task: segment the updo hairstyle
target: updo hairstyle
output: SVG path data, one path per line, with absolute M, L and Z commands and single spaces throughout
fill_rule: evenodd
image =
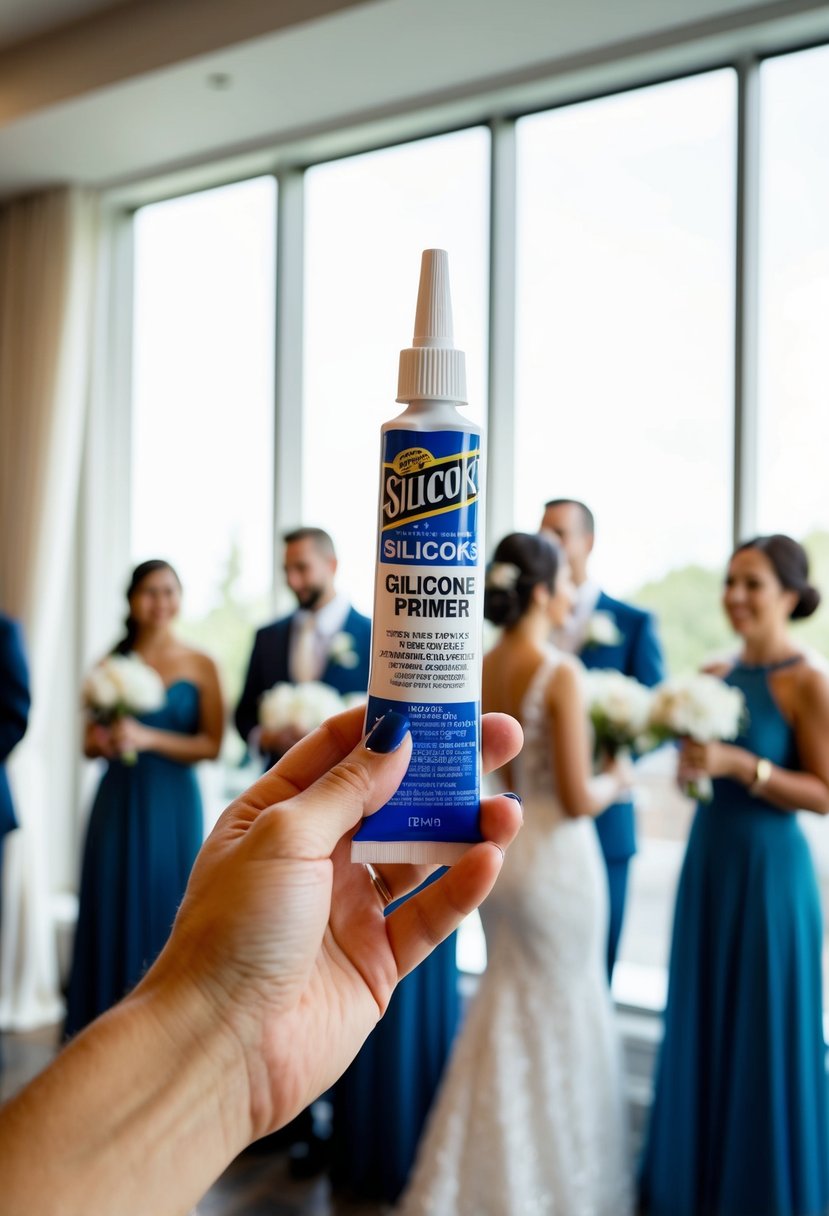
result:
M 514 532 L 504 537 L 497 546 L 492 562 L 487 568 L 484 601 L 484 616 L 496 626 L 509 627 L 517 623 L 528 610 L 536 586 L 543 585 L 552 593 L 561 563 L 560 549 L 548 534 Z

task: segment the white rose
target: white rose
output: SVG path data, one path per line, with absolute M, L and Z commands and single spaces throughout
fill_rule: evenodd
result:
M 664 733 L 681 737 L 689 737 L 699 742 L 707 742 L 734 739 L 739 732 L 745 709 L 745 703 L 741 691 L 731 687 L 716 677 L 703 673 L 684 678 L 668 681 L 656 690 L 650 714 L 650 724 Z
M 275 730 L 292 727 L 304 734 L 314 730 L 328 718 L 342 711 L 343 702 L 336 690 L 320 682 L 313 681 L 295 685 L 281 682 L 263 695 L 259 703 L 259 724 L 268 730 Z
M 158 709 L 164 704 L 165 696 L 164 685 L 158 673 L 138 656 L 134 655 L 110 655 L 91 671 L 84 682 L 83 691 L 84 702 L 92 709 L 101 712 L 116 711 L 138 714 Z
M 329 645 L 329 658 L 338 665 L 353 670 L 359 663 L 359 657 L 356 651 L 356 645 L 353 635 L 345 631 L 341 631 L 333 636 Z
M 595 611 L 588 622 L 586 640 L 588 645 L 614 646 L 622 642 L 622 636 L 611 613 L 604 611 Z

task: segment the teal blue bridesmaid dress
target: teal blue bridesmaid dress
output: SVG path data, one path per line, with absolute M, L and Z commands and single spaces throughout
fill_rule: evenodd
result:
M 827 1126 L 827 1082 L 822 1017 L 822 916 L 816 878 L 808 846 L 795 815 L 778 809 L 730 779 L 716 779 L 712 802 L 697 806 L 677 893 L 664 1035 L 641 1181 L 644 1210 L 652 1216 L 819 1216 L 829 1210 L 829 1130 Z M 725 681 L 744 692 L 750 718 L 737 744 L 785 769 L 799 768 L 794 733 L 772 697 L 768 673 L 779 668 L 736 665 Z
M 157 956 L 166 941 L 203 836 L 202 806 L 194 768 L 151 752 L 141 752 L 134 765 L 110 762 L 99 786 L 90 815 L 83 858 L 79 911 L 67 1001 L 66 1036 L 76 1033 L 130 990 Z M 164 707 L 139 718 L 149 727 L 195 735 L 199 724 L 199 691 L 191 681 L 178 680 L 168 688 Z

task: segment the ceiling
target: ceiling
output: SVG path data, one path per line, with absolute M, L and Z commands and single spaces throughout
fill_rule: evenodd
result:
M 337 134 L 361 126 L 381 139 L 384 128 L 431 105 L 448 122 L 474 118 L 482 90 L 501 90 L 505 107 L 547 95 L 556 79 L 590 78 L 592 89 L 605 65 L 627 63 L 633 80 L 642 63 L 658 63 L 662 72 L 687 70 L 689 45 L 704 63 L 769 41 L 803 42 L 829 36 L 829 4 L 805 0 L 569 0 L 279 0 L 59 0 L 0 0 L 0 193 L 5 196 L 65 181 L 109 185 L 258 149 L 286 148 L 299 157 L 318 141 L 315 154 L 338 151 Z
M 136 2 L 136 0 L 0 0 L 0 48 L 5 47 L 67 24 L 101 10 L 111 8 L 124 3 Z

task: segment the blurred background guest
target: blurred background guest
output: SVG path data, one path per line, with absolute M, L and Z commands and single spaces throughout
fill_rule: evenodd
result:
M 14 748 L 24 736 L 27 727 L 30 704 L 29 677 L 21 627 L 15 620 L 0 612 L 0 929 L 2 914 L 2 893 L 3 849 L 5 834 L 18 827 L 6 770 L 6 762 Z M 2 1044 L 0 1040 L 0 1065 L 2 1065 Z
M 67 1002 L 66 1035 L 72 1035 L 130 990 L 159 953 L 168 935 L 203 835 L 202 804 L 193 765 L 218 756 L 223 734 L 223 707 L 218 672 L 211 658 L 181 643 L 172 629 L 181 603 L 181 584 L 175 571 L 167 561 L 149 560 L 135 567 L 127 592 L 126 633 L 112 653 L 138 657 L 158 674 L 163 685 L 163 705 L 139 717 L 124 716 L 107 726 L 90 719 L 85 728 L 84 751 L 88 758 L 102 757 L 108 763 L 92 807 L 86 837 L 81 878 L 79 912 Z
M 554 535 L 567 556 L 575 586 L 574 611 L 552 637 L 556 646 L 566 652 L 577 654 L 587 668 L 617 670 L 647 686 L 654 686 L 665 677 L 665 665 L 654 617 L 645 610 L 610 597 L 589 577 L 588 564 L 595 540 L 595 522 L 592 512 L 583 502 L 570 499 L 552 499 L 545 506 L 540 529 Z M 607 970 L 611 981 L 623 924 L 630 861 L 636 850 L 635 818 L 633 801 L 628 790 L 625 799 L 607 808 L 595 821 L 607 873 L 609 889 L 609 922 L 607 946 Z
M 738 547 L 729 562 L 723 595 L 724 610 L 742 644 L 738 660 L 709 669 L 743 694 L 748 712 L 736 743 L 685 743 L 678 773 L 683 782 L 705 774 L 713 779 L 713 798 L 698 804 L 677 892 L 665 1027 L 642 1182 L 646 1210 L 654 1216 L 745 1216 L 803 1216 L 826 1211 L 829 1203 L 829 1136 L 821 974 L 822 918 L 814 865 L 795 812 L 829 813 L 829 682 L 789 636 L 788 621 L 810 616 L 819 604 L 820 594 L 810 583 L 806 551 L 790 537 L 778 534 L 756 538 Z
M 341 694 L 366 692 L 368 685 L 371 620 L 356 611 L 335 586 L 337 559 L 331 535 L 319 528 L 302 527 L 285 534 L 284 571 L 287 584 L 299 603 L 293 613 L 258 630 L 249 661 L 244 686 L 235 714 L 236 727 L 248 747 L 263 754 L 268 767 L 302 737 L 302 732 L 290 725 L 273 731 L 259 725 L 259 701 L 263 694 L 279 683 L 300 684 L 319 680 Z

